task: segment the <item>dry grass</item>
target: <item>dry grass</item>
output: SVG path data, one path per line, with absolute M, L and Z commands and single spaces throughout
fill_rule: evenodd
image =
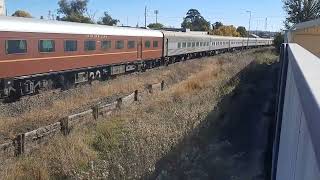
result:
M 36 97 L 31 97 L 32 101 L 25 102 L 26 105 L 20 105 L 12 110 L 10 111 L 23 111 L 20 113 L 16 114 L 16 112 L 10 113 L 0 113 L 0 137 L 1 139 L 1 134 L 6 137 L 13 138 L 16 134 L 26 132 L 51 123 L 55 122 L 60 118 L 85 107 L 89 107 L 92 103 L 106 97 L 115 96 L 130 93 L 137 89 L 142 90 L 146 84 L 157 83 L 164 79 L 168 84 L 172 84 L 181 81 L 193 73 L 201 70 L 209 63 L 213 63 L 213 61 L 201 64 L 196 60 L 189 62 L 171 65 L 171 66 L 153 70 L 143 73 L 119 77 L 115 79 L 105 82 L 97 83 L 89 87 L 88 86 L 75 89 L 76 90 L 70 90 L 65 96 L 65 92 L 61 93 L 63 95 L 55 95 L 49 94 L 47 98 L 46 96 L 40 98 Z M 53 97 L 54 100 L 50 100 L 51 96 L 62 96 L 60 97 Z
M 5 179 L 45 179 L 49 178 L 94 179 L 137 179 L 154 171 L 157 161 L 169 152 L 187 135 L 197 128 L 207 115 L 224 95 L 230 93 L 236 85 L 237 80 L 227 86 L 223 85 L 255 58 L 260 58 L 259 54 L 254 58 L 251 53 L 244 53 L 223 55 L 216 58 L 210 58 L 173 65 L 167 68 L 148 72 L 146 74 L 123 77 L 111 82 L 106 86 L 97 85 L 98 96 L 89 93 L 78 96 L 73 95 L 66 99 L 54 102 L 47 116 L 76 107 L 90 100 L 115 93 L 130 91 L 144 86 L 145 82 L 158 82 L 163 79 L 171 85 L 168 89 L 153 96 L 149 100 L 116 113 L 104 121 L 99 122 L 96 127 L 89 128 L 84 131 L 78 130 L 69 137 L 60 137 L 38 152 L 26 157 L 13 161 L 9 167 L 0 171 Z M 263 54 L 270 54 L 270 52 L 259 52 Z
M 64 179 L 70 176 L 75 177 L 79 171 L 86 171 L 90 168 L 89 163 L 97 158 L 96 154 L 88 144 L 91 142 L 90 137 L 86 135 L 86 133 L 79 134 L 75 133 L 68 137 L 58 137 L 51 141 L 48 145 L 43 147 L 42 149 L 30 156 L 22 157 L 18 159 L 14 160 L 7 166 L 2 168 L 0 172 L 0 176 L 4 179 L 17 179 L 21 180 L 28 179 L 33 179 L 42 180 L 51 178 L 60 179 Z

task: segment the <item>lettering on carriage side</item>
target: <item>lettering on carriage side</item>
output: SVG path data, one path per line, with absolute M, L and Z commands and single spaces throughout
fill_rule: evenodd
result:
M 106 35 L 87 35 L 87 38 L 97 38 L 102 39 L 106 39 L 109 37 Z

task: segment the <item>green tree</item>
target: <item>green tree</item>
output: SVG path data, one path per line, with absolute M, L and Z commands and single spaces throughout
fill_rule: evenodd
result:
M 87 5 L 89 1 L 90 0 L 60 0 L 58 3 L 59 6 L 58 13 L 64 16 L 58 19 L 65 21 L 75 22 L 86 23 L 94 23 L 92 19 L 84 14 L 87 12 Z
M 147 26 L 151 29 L 160 29 L 164 28 L 164 25 L 160 23 L 152 23 Z
M 236 31 L 239 33 L 241 37 L 247 37 L 247 31 L 245 27 L 241 26 L 239 26 Z
M 221 22 L 214 22 L 216 23 L 212 24 L 213 29 L 218 29 L 223 26 L 223 23 Z
M 274 38 L 274 42 L 273 42 L 275 47 L 278 53 L 279 51 L 280 53 L 281 44 L 284 43 L 284 34 L 282 33 L 277 33 Z
M 17 17 L 21 17 L 32 18 L 32 15 L 31 17 L 30 13 L 27 12 L 22 10 L 18 10 L 16 11 L 11 15 Z
M 110 14 L 106 11 L 105 10 L 104 15 L 101 19 L 101 21 L 98 21 L 98 24 L 107 25 L 112 26 L 117 25 L 118 22 L 121 22 L 117 19 L 113 19 Z
M 214 29 L 211 34 L 213 33 L 214 35 L 225 36 L 230 36 L 239 37 L 240 35 L 239 31 L 238 33 L 235 27 L 231 25 L 232 26 L 222 26 L 217 29 Z
M 186 16 L 183 21 L 181 25 L 182 28 L 187 28 L 193 31 L 209 31 L 210 29 L 210 22 L 206 20 L 205 19 L 200 13 L 198 10 L 194 9 L 190 9 L 187 13 Z
M 287 13 L 287 17 L 285 21 L 285 25 L 288 29 L 294 25 L 298 23 L 299 23 L 315 19 L 320 17 L 320 1 L 318 0 L 283 0 L 284 4 L 284 9 Z

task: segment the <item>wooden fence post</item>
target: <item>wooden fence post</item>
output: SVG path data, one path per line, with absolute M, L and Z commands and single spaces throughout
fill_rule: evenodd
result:
M 117 101 L 116 107 L 117 109 L 121 109 L 122 103 L 122 98 L 118 98 Z
M 25 150 L 25 134 L 19 134 L 19 136 L 18 134 L 14 140 L 15 152 L 15 156 L 19 156 L 23 154 L 24 154 Z
M 153 88 L 151 84 L 149 84 L 148 86 L 147 84 L 147 89 L 150 94 L 154 93 L 153 92 Z
M 93 112 L 92 111 L 93 117 L 96 121 L 99 117 L 99 103 L 98 105 L 94 105 L 92 108 L 92 110 Z
M 161 91 L 165 90 L 164 89 L 165 82 L 163 80 L 161 83 Z
M 138 90 L 135 90 L 134 95 L 134 101 L 138 101 Z
M 61 130 L 62 134 L 66 136 L 70 133 L 69 124 L 69 117 L 66 117 L 60 120 L 61 127 Z

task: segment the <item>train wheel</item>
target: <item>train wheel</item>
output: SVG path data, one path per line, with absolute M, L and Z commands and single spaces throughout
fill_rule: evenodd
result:
M 59 83 L 62 91 L 63 90 L 64 91 L 69 89 L 73 86 L 72 85 L 71 81 L 66 78 L 65 76 L 61 75 L 59 78 Z
M 20 100 L 21 96 L 22 98 L 21 94 L 13 91 L 10 91 L 10 93 L 8 97 L 4 98 L 3 102 L 8 103 L 16 102 L 16 101 Z

